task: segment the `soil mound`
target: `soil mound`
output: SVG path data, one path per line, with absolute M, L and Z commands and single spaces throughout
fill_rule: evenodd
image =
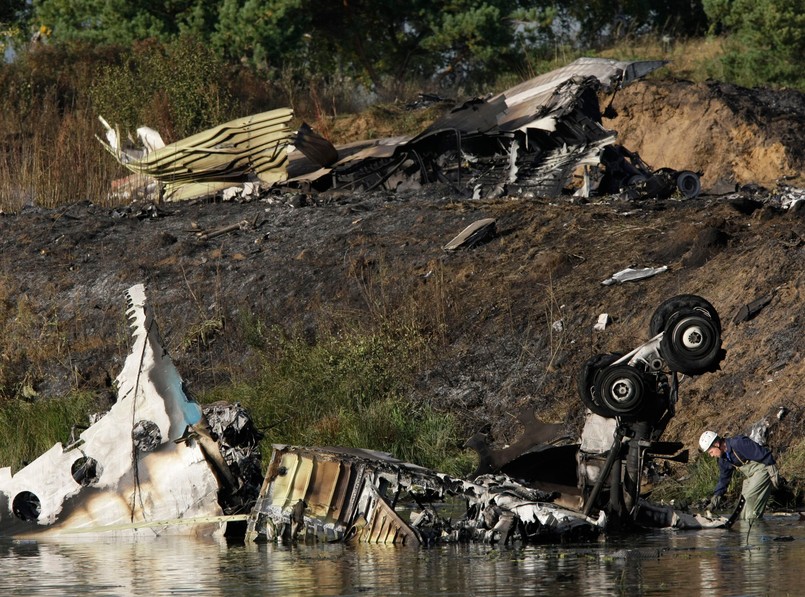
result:
M 667 166 L 680 170 L 686 169 L 703 172 L 702 183 L 705 190 L 724 190 L 739 185 L 753 183 L 770 186 L 783 177 L 791 177 L 792 184 L 802 186 L 805 161 L 805 94 L 791 90 L 748 89 L 722 83 L 695 83 L 675 81 L 644 81 L 625 88 L 615 95 L 612 105 L 618 115 L 613 119 L 604 119 L 604 126 L 619 132 L 619 141 L 632 150 L 638 151 L 643 159 L 656 168 Z M 602 98 L 602 104 L 610 99 Z

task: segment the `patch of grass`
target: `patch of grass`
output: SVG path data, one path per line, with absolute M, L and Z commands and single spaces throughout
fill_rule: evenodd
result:
M 67 350 L 65 335 L 55 313 L 51 312 L 37 315 L 37 309 L 31 297 L 26 294 L 13 295 L 7 286 L 0 284 L 0 335 L 2 342 L 0 349 L 0 400 L 23 396 L 32 397 L 34 393 L 33 388 L 38 380 L 41 364 L 53 358 L 62 358 Z
M 653 490 L 651 499 L 656 502 L 661 501 L 669 502 L 673 500 L 678 504 L 682 503 L 695 504 L 711 498 L 719 477 L 719 471 L 716 459 L 703 455 L 698 455 L 686 468 L 686 473 L 676 479 L 669 479 L 657 485 Z M 739 498 L 742 479 L 740 473 L 735 472 L 725 495 L 727 501 L 735 502 Z
M 203 319 L 189 328 L 184 338 L 180 343 L 180 347 L 182 351 L 186 351 L 191 348 L 194 344 L 198 343 L 204 346 L 208 346 L 212 341 L 224 331 L 224 320 L 219 316 L 215 316 Z
M 250 311 L 246 310 L 239 310 L 236 319 L 237 327 L 246 346 L 258 350 L 262 350 L 266 348 L 267 327 L 263 320 Z
M 71 430 L 74 425 L 87 425 L 89 414 L 98 408 L 97 401 L 91 393 L 77 392 L 61 399 L 31 402 L 12 400 L 0 403 L 0 436 L 5 439 L 0 444 L 0 466 L 11 466 L 12 471 L 18 470 L 47 450 L 58 441 L 66 444 L 69 440 Z
M 719 37 L 692 38 L 679 41 L 674 40 L 664 41 L 659 35 L 626 37 L 612 47 L 598 53 L 602 57 L 624 60 L 666 60 L 670 62 L 659 74 L 663 77 L 663 71 L 677 78 L 700 82 L 710 79 L 723 79 L 722 59 L 726 52 L 724 39 Z
M 716 459 L 700 455 L 686 467 L 682 475 L 675 475 L 676 479 L 667 479 L 653 488 L 651 501 L 659 501 L 694 504 L 711 497 L 719 476 L 719 472 Z M 778 489 L 773 491 L 769 509 L 789 509 L 802 502 L 802 484 L 801 479 L 805 478 L 805 439 L 788 447 L 784 454 L 776 455 L 781 476 L 787 481 Z M 727 501 L 734 504 L 739 498 L 744 477 L 736 470 L 725 495 Z
M 50 208 L 85 200 L 103 204 L 109 189 L 109 183 L 118 167 L 104 153 L 94 136 L 97 131 L 96 121 L 90 111 L 84 108 L 61 114 L 55 98 L 44 98 L 23 121 L 16 120 L 17 111 L 4 110 L 6 116 L 0 117 L 0 127 L 5 133 L 5 147 L 0 133 L 0 211 L 16 213 L 28 204 Z
M 794 504 L 801 504 L 803 493 L 802 481 L 805 477 L 805 438 L 793 443 L 783 452 L 775 455 L 781 476 L 787 480 L 783 491 L 777 491 L 774 497 L 781 507 L 790 507 Z
M 475 464 L 461 448 L 460 430 L 454 417 L 423 405 L 411 403 L 405 396 L 426 353 L 421 346 L 423 338 L 410 327 L 387 327 L 373 333 L 335 333 L 314 339 L 300 334 L 290 338 L 276 331 L 263 356 L 262 371 L 255 379 L 217 388 L 201 396 L 202 403 L 220 400 L 240 403 L 249 411 L 257 425 L 266 432 L 263 449 L 268 454 L 272 443 L 320 446 L 333 445 L 366 448 L 390 452 L 395 457 L 456 475 L 469 473 Z
M 152 40 L 135 44 L 120 60 L 102 65 L 90 83 L 90 95 L 94 108 L 111 123 L 121 125 L 121 131 L 132 131 L 143 124 L 158 129 L 166 142 L 177 140 L 236 117 L 236 106 L 227 87 L 229 72 L 226 64 L 207 46 L 188 36 L 166 44 Z
M 366 448 L 389 452 L 395 457 L 459 477 L 469 474 L 476 465 L 474 454 L 462 448 L 463 432 L 454 416 L 411 401 L 406 396 L 427 352 L 423 348 L 424 337 L 411 327 L 386 325 L 374 332 L 331 333 L 315 339 L 303 334 L 289 336 L 277 330 L 261 330 L 261 339 L 265 347 L 260 353 L 262 368 L 257 376 L 221 386 L 198 397 L 203 403 L 221 400 L 240 403 L 249 411 L 255 422 L 266 433 L 262 448 L 267 455 L 272 443 Z M 91 394 L 77 392 L 63 399 L 31 402 L 15 399 L 0 403 L 0 432 L 5 439 L 0 448 L 0 464 L 17 469 L 51 447 L 57 441 L 67 442 L 72 425 L 86 423 L 89 413 L 96 409 L 96 403 Z

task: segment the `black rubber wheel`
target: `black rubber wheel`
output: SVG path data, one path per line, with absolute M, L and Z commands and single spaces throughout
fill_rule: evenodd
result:
M 666 330 L 666 325 L 671 316 L 681 311 L 696 312 L 708 317 L 713 323 L 720 335 L 722 329 L 719 316 L 715 308 L 707 300 L 700 296 L 689 294 L 685 294 L 672 297 L 663 302 L 655 311 L 650 322 L 650 332 L 651 338 Z
M 668 319 L 659 347 L 660 353 L 670 370 L 689 375 L 695 375 L 718 370 L 719 364 L 723 357 L 720 332 L 712 319 L 695 310 L 679 311 Z
M 596 382 L 596 392 L 603 407 L 618 416 L 628 416 L 635 415 L 643 409 L 647 390 L 644 378 L 640 371 L 629 365 L 614 365 L 602 371 Z
M 621 354 L 613 353 L 601 354 L 592 357 L 585 362 L 577 379 L 577 387 L 581 400 L 588 409 L 597 415 L 610 418 L 618 415 L 603 405 L 598 396 L 596 388 L 596 381 L 602 371 L 622 356 Z
M 676 178 L 676 187 L 685 198 L 692 199 L 698 196 L 701 192 L 701 184 L 700 179 L 697 173 L 690 171 L 680 171 Z
M 628 178 L 624 186 L 627 187 L 633 186 L 647 181 L 649 177 L 643 174 L 635 174 Z

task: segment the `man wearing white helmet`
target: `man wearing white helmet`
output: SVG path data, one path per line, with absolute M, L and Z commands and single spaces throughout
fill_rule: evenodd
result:
M 717 433 L 708 430 L 703 433 L 699 440 L 700 449 L 718 460 L 720 476 L 707 510 L 716 510 L 720 505 L 721 499 L 728 487 L 734 471 L 738 469 L 744 477 L 741 494 L 745 501 L 741 516 L 743 520 L 753 520 L 761 517 L 765 509 L 773 487 L 778 487 L 779 477 L 775 460 L 770 451 L 746 436 L 740 435 L 730 438 L 719 437 Z

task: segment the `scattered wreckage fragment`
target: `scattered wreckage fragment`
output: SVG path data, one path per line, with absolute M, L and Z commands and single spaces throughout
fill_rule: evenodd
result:
M 633 152 L 618 144 L 612 144 L 603 149 L 600 156 L 600 167 L 594 170 L 585 166 L 583 186 L 576 194 L 586 197 L 590 196 L 592 188 L 599 195 L 618 195 L 625 199 L 641 199 L 648 198 L 665 199 L 678 192 L 683 198 L 692 199 L 698 196 L 701 192 L 700 172 L 685 170 L 679 171 L 666 167 L 655 170 L 643 161 L 637 152 Z
M 578 167 L 587 167 L 581 195 L 623 193 L 630 198 L 666 197 L 678 189 L 686 198 L 695 197 L 701 190 L 698 174 L 690 171 L 679 172 L 666 168 L 654 171 L 635 154 L 616 144 L 617 134 L 604 128 L 597 93 L 599 89 L 614 92 L 664 65 L 664 61 L 627 62 L 598 58 L 580 58 L 569 65 L 534 78 L 488 99 L 473 99 L 453 109 L 415 137 L 400 137 L 338 148 L 339 160 L 325 167 L 314 166 L 297 154 L 291 156 L 288 185 L 308 185 L 314 188 L 371 189 L 381 185 L 390 189 L 409 188 L 433 182 L 444 182 L 461 192 L 479 198 L 525 193 L 552 198 L 561 196 Z M 600 177 L 591 175 L 592 169 L 603 170 Z
M 493 218 L 485 218 L 473 222 L 447 243 L 444 247 L 445 250 L 452 251 L 462 248 L 472 248 L 486 242 L 495 236 L 496 232 L 496 220 Z
M 164 200 L 175 201 L 211 195 L 233 186 L 249 182 L 258 182 L 270 186 L 287 178 L 287 151 L 294 137 L 289 125 L 294 113 L 286 107 L 234 120 L 162 147 L 151 139 L 151 149 L 132 151 L 122 149 L 119 134 L 101 119 L 107 130 L 107 142 L 101 141 L 105 148 L 124 166 L 133 172 L 156 180 L 164 186 Z M 150 141 L 149 136 L 145 133 L 141 138 Z
M 630 281 L 636 281 L 655 276 L 668 270 L 668 266 L 662 266 L 658 268 L 649 267 L 643 268 L 626 268 L 617 272 L 602 282 L 603 285 L 612 285 L 618 283 L 622 283 Z
M 128 315 L 134 343 L 116 380 L 118 399 L 111 409 L 66 446 L 59 443 L 13 475 L 8 467 L 0 469 L 0 536 L 60 536 L 77 534 L 146 535 L 179 534 L 208 535 L 224 533 L 228 522 L 244 518 L 256 496 L 255 466 L 259 474 L 259 434 L 249 423 L 247 414 L 237 406 L 215 405 L 203 409 L 188 393 L 161 340 L 143 285 L 136 285 L 127 290 Z
M 333 542 L 340 541 L 381 544 L 412 545 L 465 541 L 537 543 L 596 538 L 603 528 L 604 514 L 596 520 L 553 503 L 550 494 L 520 485 L 504 475 L 479 477 L 473 482 L 456 479 L 396 459 L 385 453 L 350 448 L 316 448 L 275 445 L 261 492 L 247 526 L 246 541 L 284 541 Z

